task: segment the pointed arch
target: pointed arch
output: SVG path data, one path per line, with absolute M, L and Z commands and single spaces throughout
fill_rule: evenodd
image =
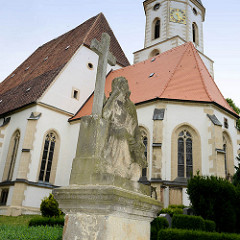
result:
M 196 43 L 194 44 L 199 45 L 199 30 L 197 25 L 194 21 L 192 24 L 192 33 L 193 43 Z
M 187 178 L 195 174 L 198 170 L 201 174 L 202 163 L 201 158 L 201 142 L 200 135 L 196 129 L 192 126 L 187 123 L 183 123 L 175 127 L 172 133 L 171 162 L 171 179 L 174 180 L 179 177 L 180 178 Z
M 145 127 L 141 126 L 139 126 L 142 138 L 143 143 L 145 147 L 144 155 L 145 155 L 148 165 L 148 167 L 142 169 L 142 173 L 141 178 L 145 178 L 145 180 L 147 180 L 149 173 L 149 167 L 150 151 L 150 139 L 149 132 Z
M 152 25 L 152 29 L 153 37 L 152 35 L 153 40 L 159 38 L 160 38 L 161 30 L 161 25 L 160 27 L 161 23 L 161 20 L 159 18 L 155 18 Z
M 228 175 L 233 176 L 234 172 L 234 163 L 233 146 L 232 141 L 230 136 L 227 131 L 223 131 L 223 149 L 225 153 L 224 154 L 225 173 L 226 177 L 228 177 Z
M 58 155 L 60 143 L 59 135 L 57 134 L 55 130 L 49 130 L 44 136 L 43 141 L 40 164 L 38 173 L 38 181 L 44 182 L 48 182 L 52 184 L 54 184 L 56 175 L 56 171 L 58 158 Z
M 20 137 L 20 130 L 17 129 L 13 134 L 10 141 L 8 153 L 6 162 L 3 175 L 3 181 L 10 181 L 12 180 L 15 167 L 18 152 Z

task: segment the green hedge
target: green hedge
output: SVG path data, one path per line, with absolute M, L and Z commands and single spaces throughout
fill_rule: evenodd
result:
M 161 230 L 160 230 L 158 234 L 158 240 L 194 240 L 192 239 L 197 240 L 240 240 L 240 235 L 234 234 L 215 233 L 211 233 L 199 231 L 190 230 L 170 229 L 165 229 Z
M 172 228 L 184 229 L 199 230 L 205 230 L 205 225 L 204 220 L 202 217 L 196 216 L 192 216 L 180 214 L 175 214 L 172 219 Z
M 50 217 L 52 218 L 39 216 L 37 217 L 36 217 L 30 220 L 29 225 L 29 227 L 34 226 L 53 226 L 57 225 L 60 226 L 64 226 L 64 217 Z
M 215 232 L 216 230 L 216 225 L 214 221 L 208 220 L 204 220 L 205 226 L 205 231 L 210 232 Z
M 157 240 L 200 240 L 240 240 L 240 235 L 234 234 L 214 233 L 205 232 L 201 231 L 190 230 L 174 229 L 163 229 L 159 231 L 158 235 Z
M 172 217 L 174 216 L 172 215 L 179 214 L 183 214 L 183 208 L 186 206 L 182 205 L 169 205 L 169 207 L 168 208 L 164 208 L 160 211 L 160 215 L 162 213 L 166 213 L 170 215 Z
M 198 175 L 189 179 L 188 184 L 187 192 L 193 208 L 197 216 L 201 216 L 205 219 L 213 220 L 216 224 L 216 230 L 219 232 L 240 232 L 240 204 L 239 206 L 240 198 L 240 186 L 236 187 L 231 183 L 224 179 L 212 176 L 208 177 L 204 177 Z
M 155 240 L 157 239 L 157 235 L 159 231 L 159 230 L 168 228 L 169 226 L 169 224 L 166 218 L 160 217 L 158 217 L 154 219 L 151 223 L 151 240 Z

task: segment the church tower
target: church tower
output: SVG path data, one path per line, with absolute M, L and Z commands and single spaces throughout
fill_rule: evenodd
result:
M 134 63 L 142 61 L 155 56 L 166 51 L 190 41 L 194 43 L 194 45 L 200 54 L 211 75 L 213 76 L 213 61 L 204 55 L 203 28 L 203 23 L 205 19 L 205 9 L 201 0 L 184 0 L 180 1 L 176 0 L 145 0 L 143 4 L 145 12 L 146 18 L 145 35 L 144 48 L 134 53 Z

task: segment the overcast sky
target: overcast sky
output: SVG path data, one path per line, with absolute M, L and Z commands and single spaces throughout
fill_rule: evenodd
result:
M 98 0 L 7 0 L 0 0 L 0 82 L 13 72 L 15 68 L 19 65 L 41 45 L 50 40 L 74 28 L 89 18 L 103 12 L 119 42 L 131 63 L 133 62 L 133 57 L 132 53 L 143 48 L 144 39 L 145 17 L 142 4 L 143 0 L 106 0 L 102 1 Z M 224 96 L 232 98 L 239 107 L 240 105 L 240 11 L 240 0 L 202 0 L 206 10 L 206 19 L 204 25 L 204 40 L 205 54 L 213 60 L 214 60 L 215 80 L 217 84 Z

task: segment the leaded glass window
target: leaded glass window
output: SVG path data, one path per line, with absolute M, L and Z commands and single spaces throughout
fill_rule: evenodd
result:
M 178 136 L 178 177 L 190 177 L 192 174 L 193 170 L 193 166 L 192 147 L 192 139 L 191 135 L 187 130 L 180 132 Z
M 20 136 L 20 132 L 18 131 L 16 131 L 13 136 L 13 143 L 11 151 L 11 156 L 9 168 L 7 178 L 7 180 L 12 180 L 14 170 L 17 154 L 19 144 Z
M 143 138 L 143 144 L 145 145 L 145 149 L 144 154 L 147 160 L 147 150 L 148 140 L 146 136 Z M 147 168 L 143 168 L 142 171 L 142 177 L 146 177 L 147 175 Z
M 40 169 L 39 177 L 39 181 L 49 182 L 51 172 L 52 164 L 56 142 L 56 135 L 52 132 L 48 134 L 47 135 L 45 139 L 43 151 L 42 155 L 42 159 Z

